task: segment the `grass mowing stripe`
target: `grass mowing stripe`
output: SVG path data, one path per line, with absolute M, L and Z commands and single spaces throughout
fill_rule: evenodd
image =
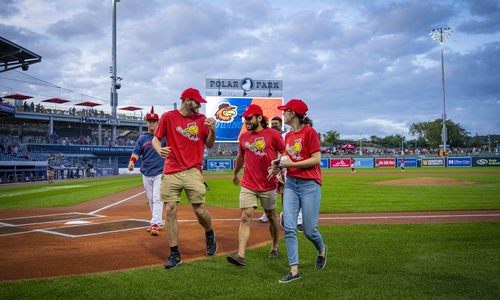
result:
M 154 267 L 98 275 L 78 276 L 50 279 L 0 283 L 0 299 L 123 299 L 154 299 L 158 298 L 181 299 L 201 298 L 206 299 L 329 299 L 342 298 L 365 299 L 497 299 L 500 294 L 500 281 L 498 275 L 500 240 L 500 223 L 458 223 L 454 224 L 389 225 L 348 225 L 322 226 L 320 230 L 329 249 L 329 257 L 326 269 L 319 271 L 314 269 L 316 252 L 303 235 L 299 235 L 300 270 L 303 278 L 290 284 L 279 284 L 277 280 L 288 272 L 284 240 L 280 240 L 281 256 L 275 260 L 266 259 L 270 246 L 249 250 L 247 254 L 247 267 L 241 268 L 229 264 L 223 256 L 183 264 L 174 270 L 163 270 L 161 262 Z
M 24 186 L 7 187 L 0 189 L 0 209 L 27 208 L 45 207 L 68 206 L 74 205 L 86 201 L 109 195 L 138 186 L 142 185 L 142 176 L 127 176 L 100 178 L 96 179 L 74 180 L 63 182 L 59 182 L 52 184 L 43 183 Z

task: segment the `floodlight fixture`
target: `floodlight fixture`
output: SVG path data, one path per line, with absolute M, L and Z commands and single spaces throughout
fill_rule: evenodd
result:
M 447 38 L 449 38 L 454 31 L 449 27 L 444 28 L 438 28 L 432 29 L 429 34 L 432 39 L 439 42 L 441 50 L 441 56 L 442 92 L 443 101 L 442 102 L 442 133 L 443 153 L 446 153 L 447 130 L 446 127 L 446 100 L 445 91 L 444 68 L 444 44 Z

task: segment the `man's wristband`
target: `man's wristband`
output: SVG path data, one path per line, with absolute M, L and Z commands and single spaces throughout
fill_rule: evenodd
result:
M 135 163 L 137 160 L 137 158 L 133 156 L 131 156 L 130 161 L 132 161 L 135 165 Z

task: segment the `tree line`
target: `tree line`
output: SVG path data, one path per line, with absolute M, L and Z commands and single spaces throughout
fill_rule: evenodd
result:
M 438 148 L 442 143 L 441 133 L 442 131 L 442 119 L 437 119 L 433 121 L 421 122 L 410 124 L 409 132 L 413 139 L 405 140 L 404 136 L 399 134 L 391 135 L 383 137 L 379 137 L 374 135 L 370 137 L 370 140 L 363 140 L 363 145 L 376 147 L 389 148 L 401 148 L 402 142 L 405 148 Z M 474 147 L 478 148 L 484 145 L 491 145 L 493 148 L 500 140 L 500 135 L 495 135 L 486 138 L 491 139 L 485 141 L 485 137 L 475 136 L 470 136 L 470 133 L 459 124 L 450 120 L 446 120 L 447 136 L 448 134 L 447 143 L 450 147 Z M 322 146 L 337 146 L 341 144 L 340 135 L 339 131 L 331 130 L 323 134 L 319 133 Z

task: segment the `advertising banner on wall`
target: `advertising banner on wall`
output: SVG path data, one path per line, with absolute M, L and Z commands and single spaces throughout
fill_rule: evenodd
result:
M 473 157 L 472 160 L 472 165 L 475 166 L 500 166 L 500 158 L 498 157 Z
M 375 168 L 395 168 L 396 164 L 396 159 L 394 158 L 375 158 Z
M 357 168 L 373 168 L 374 166 L 374 159 L 372 158 L 355 158 L 354 161 L 355 159 L 354 167 Z
M 439 157 L 441 158 L 422 158 L 421 161 L 421 167 L 444 167 L 445 165 L 445 161 L 443 157 Z
M 330 168 L 350 168 L 350 158 L 333 158 L 335 159 L 330 159 Z
M 405 158 L 405 168 L 408 167 L 417 167 L 417 159 L 415 158 Z M 402 158 L 397 158 L 397 167 L 400 168 L 401 166 L 401 162 Z
M 207 170 L 221 170 L 219 171 L 230 170 L 231 168 L 231 159 L 208 159 L 207 162 Z
M 325 158 L 324 158 L 320 160 L 320 168 L 329 168 L 329 159 Z
M 450 167 L 468 167 L 472 166 L 472 161 L 471 157 L 448 157 L 447 160 L 447 166 Z
M 216 142 L 237 142 L 240 135 L 246 131 L 245 125 L 243 127 L 242 115 L 248 105 L 253 104 L 259 105 L 262 109 L 265 117 L 269 120 L 274 116 L 278 116 L 282 117 L 282 111 L 278 110 L 277 107 L 283 104 L 283 98 L 270 98 L 248 97 L 233 97 L 211 96 L 207 96 L 206 111 L 206 117 L 214 117 L 216 120 Z

